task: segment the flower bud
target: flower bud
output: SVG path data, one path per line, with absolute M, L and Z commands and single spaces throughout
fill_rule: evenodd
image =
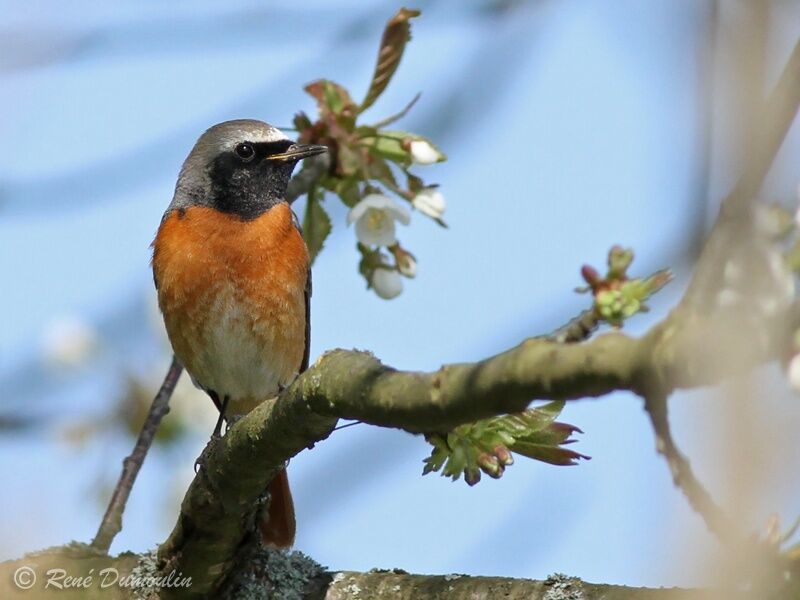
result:
M 465 470 L 464 474 L 465 482 L 470 486 L 474 486 L 480 481 L 481 477 L 481 473 L 479 469 L 470 467 Z
M 477 458 L 477 463 L 483 472 L 495 479 L 500 478 L 503 473 L 504 469 L 500 464 L 497 457 L 484 451 L 483 453 L 479 454 Z
M 589 265 L 584 265 L 581 269 L 581 274 L 586 283 L 593 288 L 598 285 L 601 281 L 600 275 L 596 269 Z
M 410 278 L 416 277 L 417 265 L 414 255 L 404 249 L 398 244 L 390 248 L 395 258 L 396 266 L 399 272 L 404 276 Z
M 436 163 L 444 158 L 442 154 L 429 142 L 423 139 L 411 141 L 408 145 L 410 155 L 413 162 L 420 165 L 428 165 Z
M 381 268 L 379 267 L 374 270 L 370 279 L 371 287 L 380 298 L 388 300 L 396 297 L 402 292 L 403 284 L 400 274 L 395 269 Z
M 506 446 L 502 445 L 497 445 L 493 450 L 494 455 L 496 456 L 500 464 L 504 466 L 508 466 L 512 465 L 514 461 L 511 453 Z
M 430 217 L 436 219 L 441 219 L 446 207 L 445 199 L 443 195 L 437 188 L 431 187 L 426 187 L 419 191 L 412 200 L 412 204 L 417 210 Z

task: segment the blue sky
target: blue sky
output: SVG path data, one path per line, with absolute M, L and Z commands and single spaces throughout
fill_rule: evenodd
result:
M 505 13 L 486 13 L 483 2 L 426 2 L 397 77 L 366 120 L 393 114 L 421 90 L 422 99 L 400 126 L 432 137 L 449 156 L 449 162 L 422 170 L 426 180 L 439 182 L 448 201 L 446 231 L 417 213 L 398 237 L 419 259 L 418 275 L 398 299 L 386 303 L 366 290 L 356 268 L 355 238 L 336 199 L 327 199 L 335 229 L 314 269 L 312 357 L 331 347 L 365 348 L 400 369 L 435 369 L 443 363 L 479 359 L 560 324 L 584 308 L 587 299 L 573 293 L 582 263 L 601 264 L 615 242 L 637 249 L 636 273 L 672 266 L 680 277 L 630 329 L 635 334 L 665 315 L 685 282 L 695 238 L 734 179 L 737 149 L 726 146 L 737 125 L 721 75 L 708 60 L 710 2 L 634 1 L 519 2 Z M 115 473 L 132 440 L 108 433 L 77 449 L 64 443 L 60 425 L 107 411 L 120 392 L 120 375 L 129 370 L 158 379 L 168 359 L 153 319 L 149 246 L 184 157 L 199 134 L 212 123 L 245 116 L 287 126 L 295 111 L 315 109 L 301 86 L 318 77 L 334 78 L 360 97 L 369 82 L 382 24 L 399 6 L 391 2 L 317 1 L 279 8 L 256 1 L 144 3 L 5 2 L 0 79 L 0 270 L 7 284 L 0 298 L 0 384 L 8 413 L 47 416 L 50 425 L 33 433 L 0 435 L 0 558 L 93 535 L 103 507 L 96 499 L 98 482 Z M 658 456 L 639 400 L 625 393 L 569 405 L 561 417 L 586 431 L 576 448 L 594 458 L 574 468 L 560 468 L 518 460 L 500 481 L 486 480 L 474 488 L 420 473 L 428 449 L 422 440 L 401 432 L 360 426 L 344 430 L 294 460 L 289 468 L 300 522 L 297 547 L 333 569 L 401 568 L 409 571 L 543 577 L 556 570 L 598 581 L 653 585 L 697 584 L 702 570 L 685 558 L 717 547 L 676 490 Z M 162 541 L 174 521 L 177 500 L 214 420 L 207 410 L 184 445 L 149 456 L 113 550 L 144 550 Z M 724 458 L 724 443 L 712 445 L 707 434 L 725 408 L 720 396 L 696 392 L 675 398 L 677 437 L 718 491 L 727 484 L 715 465 Z M 46 368 L 41 357 L 41 335 L 58 315 L 76 315 L 100 329 L 103 351 L 91 364 L 70 373 Z M 800 30 L 800 10 L 779 2 L 770 20 L 767 78 L 770 82 Z M 794 203 L 799 136 L 794 128 L 766 188 L 771 199 Z M 779 484 L 764 489 L 753 517 L 757 525 L 774 509 L 792 520 L 797 492 Z M 778 381 L 764 400 L 762 416 L 800 423 L 798 404 Z M 717 95 L 711 113 L 706 109 L 713 81 Z M 711 176 L 707 168 L 707 143 L 712 145 Z

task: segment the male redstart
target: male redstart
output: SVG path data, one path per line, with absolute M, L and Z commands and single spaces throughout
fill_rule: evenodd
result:
M 153 268 L 159 303 L 174 352 L 197 386 L 206 392 L 221 413 L 214 435 L 219 435 L 223 418 L 231 422 L 277 394 L 308 366 L 311 282 L 308 251 L 295 216 L 284 197 L 291 174 L 298 160 L 325 152 L 325 146 L 297 144 L 269 124 L 254 120 L 233 120 L 213 126 L 200 137 L 181 168 L 173 198 L 164 215 L 153 245 Z M 264 542 L 281 548 L 293 545 L 296 525 L 292 498 L 285 469 L 269 484 L 270 503 L 259 524 Z

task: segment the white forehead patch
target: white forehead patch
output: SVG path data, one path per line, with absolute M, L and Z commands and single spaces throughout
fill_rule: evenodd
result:
M 216 125 L 207 130 L 198 141 L 198 145 L 213 147 L 218 152 L 230 150 L 238 144 L 246 141 L 256 143 L 281 141 L 291 139 L 280 130 L 264 122 L 253 120 L 243 120 L 226 121 Z

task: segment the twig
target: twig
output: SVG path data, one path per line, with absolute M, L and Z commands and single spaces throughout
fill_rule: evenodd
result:
M 683 492 L 692 507 L 704 520 L 709 530 L 721 540 L 729 542 L 739 542 L 745 539 L 735 522 L 729 518 L 696 477 L 687 459 L 681 453 L 673 440 L 668 417 L 667 396 L 660 392 L 653 392 L 645 395 L 645 408 L 651 422 L 655 434 L 657 451 L 664 456 L 671 472 L 674 484 Z
M 330 157 L 328 153 L 325 153 L 306 160 L 303 167 L 290 181 L 285 196 L 285 200 L 290 204 L 309 191 L 321 178 L 325 176 L 330 168 Z
M 584 311 L 564 325 L 552 332 L 547 338 L 551 341 L 561 343 L 575 343 L 583 341 L 589 338 L 594 331 L 598 328 L 600 320 L 596 310 L 593 308 Z
M 97 533 L 91 546 L 99 551 L 107 553 L 114 538 L 122 528 L 122 516 L 129 496 L 136 478 L 151 445 L 161 420 L 169 411 L 169 401 L 183 369 L 182 365 L 173 357 L 171 365 L 160 388 L 153 401 L 145 421 L 140 432 L 132 453 L 124 459 L 122 472 Z
M 371 126 L 376 129 L 381 129 L 403 118 L 411 109 L 421 97 L 421 93 L 417 93 L 411 101 L 399 112 L 375 123 Z

